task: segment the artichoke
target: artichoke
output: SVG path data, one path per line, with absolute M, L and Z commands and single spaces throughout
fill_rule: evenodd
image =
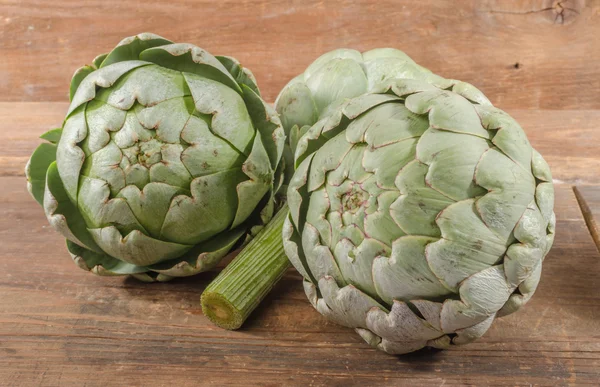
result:
M 29 192 L 43 207 L 50 224 L 66 238 L 68 250 L 79 267 L 100 275 L 131 275 L 145 281 L 162 281 L 179 276 L 188 276 L 211 268 L 234 247 L 253 234 L 273 216 L 275 194 L 281 181 L 283 167 L 281 161 L 285 138 L 281 123 L 274 110 L 262 100 L 252 73 L 231 57 L 215 56 L 192 44 L 177 44 L 156 35 L 147 33 L 125 39 L 109 53 L 96 58 L 92 65 L 81 68 L 74 75 L 71 86 L 71 103 L 62 126 L 41 136 L 48 141 L 35 150 L 26 168 Z
M 336 323 L 353 328 L 370 344 L 391 354 L 407 353 L 427 346 L 443 348 L 470 342 L 485 334 L 495 318 L 515 312 L 531 298 L 539 282 L 543 260 L 553 243 L 555 222 L 553 210 L 554 194 L 550 170 L 541 155 L 532 148 L 519 124 L 507 114 L 493 106 L 480 91 L 467 83 L 435 77 L 427 80 L 403 79 L 390 80 L 374 87 L 371 92 L 344 102 L 315 124 L 300 138 L 295 155 L 297 168 L 288 188 L 289 215 L 283 228 L 284 246 L 289 259 L 304 278 L 304 289 L 314 308 Z

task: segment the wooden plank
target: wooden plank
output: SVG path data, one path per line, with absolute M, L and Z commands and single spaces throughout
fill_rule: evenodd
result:
M 598 184 L 598 171 L 600 171 L 600 158 L 598 158 L 598 144 L 600 144 L 600 132 L 597 127 L 600 120 L 600 110 L 545 111 L 529 110 L 509 110 L 510 115 L 517 119 L 525 130 L 533 146 L 542 154 L 549 164 L 556 181 L 571 184 Z M 0 176 L 23 176 L 24 168 L 30 154 L 41 141 L 38 137 L 48 129 L 60 126 L 68 105 L 64 103 L 0 103 L 0 117 L 3 117 L 3 126 L 8 129 L 0 131 Z
M 123 38 L 149 29 L 172 40 L 195 43 L 215 54 L 231 54 L 255 72 L 266 100 L 273 100 L 287 81 L 305 69 L 308 64 L 324 52 L 341 47 L 363 50 L 388 46 L 402 49 L 423 65 L 445 76 L 473 83 L 488 95 L 497 106 L 507 109 L 600 109 L 600 80 L 597 69 L 600 57 L 600 0 L 512 0 L 415 1 L 398 3 L 394 0 L 321 1 L 317 0 L 229 0 L 223 1 L 201 0 L 146 1 L 90 0 L 84 3 L 65 0 L 3 0 L 0 7 L 0 101 L 65 101 L 70 78 L 75 69 L 91 61 L 95 56 L 112 48 Z
M 0 178 L 0 240 L 0 300 L 0 379 L 3 385 L 80 385 L 84 379 L 87 385 L 196 385 L 200 384 L 317 385 L 453 385 L 596 384 L 600 378 L 600 285 L 600 259 L 580 214 L 571 187 L 561 184 L 556 187 L 557 238 L 554 247 L 546 259 L 540 285 L 531 302 L 521 311 L 496 321 L 488 333 L 478 342 L 448 351 L 426 351 L 402 357 L 390 356 L 369 347 L 351 330 L 330 323 L 313 310 L 304 296 L 299 275 L 291 270 L 241 330 L 234 332 L 217 329 L 200 313 L 199 294 L 216 273 L 209 273 L 164 284 L 145 284 L 132 279 L 96 277 L 77 268 L 68 257 L 63 239 L 50 228 L 41 210 L 26 193 L 23 177 L 4 176 Z
M 600 187 L 596 186 L 575 186 L 574 191 L 590 234 L 595 243 L 600 253 Z

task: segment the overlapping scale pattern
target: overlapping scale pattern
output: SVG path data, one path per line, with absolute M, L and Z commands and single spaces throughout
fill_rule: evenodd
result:
M 451 82 L 433 73 L 415 62 L 402 51 L 390 48 L 379 48 L 362 53 L 352 49 L 337 49 L 324 54 L 318 58 L 301 74 L 293 79 L 282 89 L 275 102 L 275 106 L 289 140 L 284 152 L 288 167 L 287 176 L 292 174 L 293 155 L 299 138 L 317 121 L 331 114 L 348 98 L 353 98 L 374 90 L 381 84 L 396 78 L 419 80 L 445 87 L 451 86 Z
M 396 79 L 382 84 L 369 93 L 346 101 L 314 125 L 299 139 L 295 157 L 297 169 L 288 187 L 290 214 L 284 228 L 284 244 L 288 257 L 305 279 L 304 285 L 307 296 L 318 311 L 338 323 L 354 328 L 369 343 L 389 353 L 405 353 L 427 346 L 442 348 L 470 342 L 484 334 L 496 317 L 514 312 L 532 296 L 540 277 L 542 262 L 553 242 L 555 224 L 552 181 L 548 166 L 529 143 L 521 127 L 510 116 L 496 108 L 473 86 L 457 81 L 432 82 L 412 79 Z
M 232 58 L 216 57 L 193 45 L 173 43 L 153 34 L 142 34 L 122 41 L 113 51 L 78 71 L 73 78 L 71 102 L 64 124 L 50 144 L 43 144 L 34 154 L 27 168 L 30 190 L 44 208 L 50 223 L 68 239 L 68 248 L 79 265 L 98 274 L 113 275 L 130 274 L 145 280 L 166 280 L 173 276 L 190 275 L 211 268 L 255 227 L 266 223 L 273 214 L 273 196 L 281 180 L 280 160 L 285 136 L 278 115 L 261 99 L 252 74 Z

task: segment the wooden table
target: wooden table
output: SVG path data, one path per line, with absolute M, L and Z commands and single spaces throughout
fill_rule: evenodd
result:
M 81 385 L 85 379 L 88 385 L 143 385 L 252 384 L 273 385 L 286 384 L 321 385 L 423 384 L 444 385 L 460 384 L 557 385 L 600 382 L 600 259 L 573 191 L 575 185 L 585 193 L 596 192 L 593 183 L 599 183 L 600 159 L 598 154 L 600 111 L 572 111 L 514 110 L 509 111 L 527 130 L 530 140 L 551 165 L 556 184 L 557 238 L 544 264 L 541 283 L 534 297 L 522 311 L 498 320 L 480 341 L 458 349 L 438 352 L 427 350 L 401 357 L 390 356 L 369 347 L 351 330 L 329 323 L 311 308 L 303 293 L 299 275 L 291 270 L 240 331 L 228 332 L 213 326 L 201 313 L 198 296 L 216 273 L 207 273 L 162 284 L 145 284 L 132 279 L 96 277 L 79 269 L 70 261 L 62 238 L 49 227 L 41 209 L 27 194 L 22 169 L 42 130 L 59 124 L 67 107 L 66 103 L 0 103 L 0 164 L 0 272 L 0 385 Z
M 290 1 L 92 0 L 86 1 L 0 0 L 0 123 L 0 386 L 84 386 L 320 385 L 477 385 L 600 385 L 600 255 L 590 233 L 600 222 L 600 0 L 450 1 Z M 273 100 L 284 83 L 322 53 L 337 47 L 354 47 L 361 50 L 384 46 L 400 47 L 424 65 L 441 74 L 471 82 L 483 90 L 497 106 L 508 111 L 523 125 L 532 143 L 550 163 L 555 181 L 557 228 L 556 241 L 545 262 L 540 286 L 530 303 L 517 313 L 498 320 L 480 341 L 448 351 L 425 350 L 405 356 L 390 356 L 369 347 L 352 331 L 328 322 L 312 309 L 304 295 L 299 275 L 291 270 L 240 331 L 230 332 L 215 327 L 200 313 L 199 296 L 216 271 L 163 284 L 145 284 L 132 279 L 96 277 L 77 268 L 69 259 L 63 239 L 50 228 L 41 210 L 26 191 L 23 167 L 44 130 L 60 125 L 65 112 L 68 80 L 74 69 L 115 45 L 121 38 L 149 29 L 174 40 L 194 42 L 215 53 L 234 55 L 255 72 L 266 99 Z

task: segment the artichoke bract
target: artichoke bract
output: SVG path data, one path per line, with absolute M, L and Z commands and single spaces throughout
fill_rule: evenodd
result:
M 295 157 L 297 168 L 288 188 L 289 215 L 283 227 L 284 246 L 289 259 L 304 278 L 304 289 L 312 305 L 322 314 L 336 323 L 353 328 L 371 345 L 392 354 L 408 353 L 427 346 L 441 348 L 468 343 L 483 335 L 496 318 L 516 311 L 531 298 L 539 282 L 543 260 L 553 243 L 555 222 L 553 186 L 549 167 L 540 154 L 533 149 L 520 125 L 506 113 L 494 107 L 482 93 L 467 83 L 437 77 L 429 80 L 402 79 L 390 80 L 373 87 L 371 92 L 343 102 L 310 128 L 298 141 Z
M 177 44 L 156 35 L 147 33 L 125 39 L 114 49 L 76 72 L 71 83 L 71 103 L 62 126 L 41 136 L 48 141 L 35 150 L 26 168 L 29 191 L 43 207 L 50 224 L 67 238 L 67 247 L 74 260 L 80 267 L 100 275 L 131 275 L 143 280 L 167 280 L 173 277 L 191 275 L 211 268 L 234 247 L 253 234 L 272 217 L 274 210 L 274 194 L 281 183 L 282 171 L 281 159 L 285 138 L 281 123 L 274 110 L 262 100 L 252 73 L 231 57 L 215 56 L 192 44 Z

